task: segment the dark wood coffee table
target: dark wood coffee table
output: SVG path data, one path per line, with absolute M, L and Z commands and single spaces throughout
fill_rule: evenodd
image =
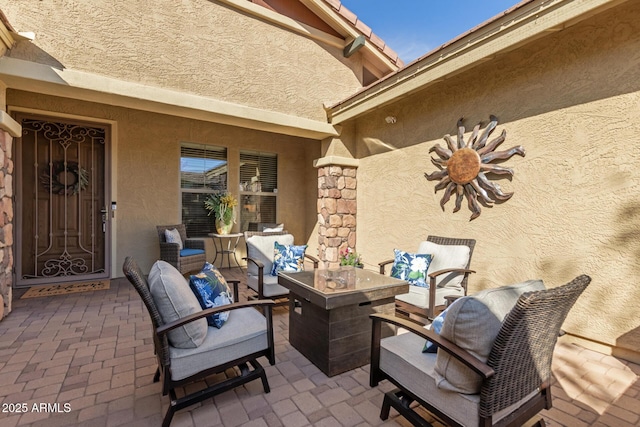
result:
M 410 290 L 407 282 L 355 267 L 341 267 L 337 269 L 324 270 L 320 269 L 295 273 L 280 272 L 278 282 L 290 290 L 289 301 L 289 340 L 292 345 L 326 374 L 332 376 L 370 363 L 371 323 L 369 315 L 375 313 L 393 314 L 395 309 L 395 295 L 406 293 Z M 389 327 L 383 331 L 383 336 L 393 335 L 393 330 Z

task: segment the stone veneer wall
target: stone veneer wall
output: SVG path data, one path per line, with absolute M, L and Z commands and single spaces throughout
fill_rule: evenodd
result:
M 0 130 L 0 320 L 11 311 L 12 291 L 13 249 L 13 208 L 12 195 L 13 162 L 11 158 L 11 146 L 13 139 L 9 133 Z
M 318 233 L 319 258 L 321 262 L 321 268 L 330 268 L 339 266 L 339 251 L 347 247 L 355 248 L 356 242 L 356 192 L 357 184 L 356 175 L 357 169 L 352 167 L 345 167 L 334 165 L 318 167 L 318 202 L 317 206 L 319 226 Z

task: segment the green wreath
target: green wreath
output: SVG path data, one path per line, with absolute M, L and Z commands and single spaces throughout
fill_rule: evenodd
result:
M 79 166 L 77 162 L 71 161 L 65 162 L 60 160 L 52 162 L 51 171 L 47 166 L 40 176 L 41 182 L 47 190 L 55 194 L 68 196 L 76 194 L 87 187 L 89 182 L 88 173 L 85 169 Z

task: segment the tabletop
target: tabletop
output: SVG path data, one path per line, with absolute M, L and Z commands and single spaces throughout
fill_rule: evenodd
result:
M 301 297 L 317 305 L 327 309 L 392 297 L 409 291 L 409 286 L 407 282 L 367 270 L 350 266 L 346 266 L 333 269 L 318 269 L 299 272 L 278 272 L 279 283 Z
M 225 234 L 209 233 L 208 235 L 212 237 L 223 238 L 227 237 L 228 238 L 240 237 L 243 236 L 243 233 L 231 233 Z

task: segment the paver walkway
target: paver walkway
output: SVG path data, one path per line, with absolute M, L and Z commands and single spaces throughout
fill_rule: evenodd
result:
M 0 426 L 158 426 L 168 403 L 168 397 L 161 397 L 159 384 L 151 382 L 156 366 L 152 343 L 149 317 L 138 295 L 125 279 L 115 279 L 110 290 L 22 300 L 18 298 L 25 290 L 17 290 L 12 313 L 0 323 Z M 393 411 L 390 419 L 384 423 L 378 418 L 383 393 L 393 387 L 386 381 L 373 390 L 368 385 L 368 365 L 329 379 L 288 343 L 288 312 L 284 307 L 273 310 L 277 363 L 273 367 L 264 362 L 271 387 L 270 394 L 264 394 L 259 381 L 225 393 L 188 410 L 179 411 L 171 426 L 334 426 L 409 425 Z M 573 345 L 560 342 L 557 347 L 554 362 L 554 409 L 542 412 L 549 426 L 640 426 L 640 384 L 638 380 L 640 366 Z M 236 268 L 223 273 L 244 279 L 245 275 Z M 17 413 L 25 405 L 27 413 Z

